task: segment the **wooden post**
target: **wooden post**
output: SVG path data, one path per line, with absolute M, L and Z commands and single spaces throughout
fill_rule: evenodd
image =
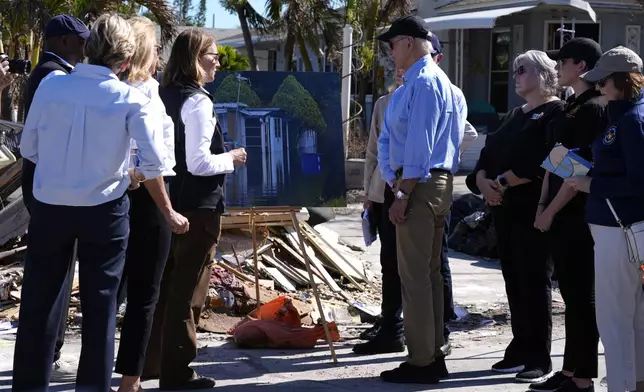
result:
M 319 295 L 312 271 L 310 258 L 306 250 L 304 242 L 304 236 L 303 236 L 297 219 L 296 210 L 291 210 L 291 215 L 294 227 L 298 236 L 300 248 L 304 258 L 306 267 L 308 274 L 310 283 L 317 306 L 321 315 L 323 327 L 324 329 L 326 338 L 331 354 L 334 363 L 337 364 L 338 362 L 333 343 L 330 332 Z
M 258 258 L 257 249 L 256 226 L 256 220 L 255 222 L 256 214 L 254 206 L 251 210 L 251 222 L 252 238 L 253 252 L 254 266 L 255 284 L 257 307 L 258 310 L 261 305 L 260 294 L 259 279 Z

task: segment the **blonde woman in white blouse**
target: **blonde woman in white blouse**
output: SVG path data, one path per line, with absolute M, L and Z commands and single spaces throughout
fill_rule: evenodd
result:
M 149 104 L 163 121 L 163 127 L 155 132 L 155 140 L 164 154 L 162 176 L 156 180 L 164 184 L 165 192 L 161 194 L 154 194 L 144 187 L 130 188 L 129 195 L 131 200 L 130 219 L 130 234 L 123 277 L 120 290 L 127 290 L 127 306 L 122 326 L 120 344 L 115 368 L 115 372 L 123 375 L 119 392 L 135 392 L 140 390 L 140 379 L 143 369 L 146 351 L 150 336 L 155 308 L 159 296 L 161 280 L 170 249 L 172 232 L 180 234 L 188 230 L 188 220 L 173 210 L 168 195 L 168 182 L 176 173 L 172 170 L 176 164 L 174 154 L 174 123 L 168 115 L 158 93 L 159 83 L 152 77 L 158 61 L 156 33 L 155 25 L 146 17 L 135 17 L 128 20 L 136 38 L 136 51 L 130 62 L 130 68 L 126 75 L 127 83 L 144 93 L 150 100 Z M 132 168 L 138 163 L 136 143 L 132 141 L 132 158 L 130 164 Z

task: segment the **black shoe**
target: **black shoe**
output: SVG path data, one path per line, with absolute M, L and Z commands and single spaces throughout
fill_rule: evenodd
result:
M 440 380 L 449 378 L 449 372 L 446 366 L 446 364 L 445 357 L 441 357 L 436 359 L 435 360 L 432 364 L 434 369 L 435 374 L 439 377 Z
M 364 343 L 356 344 L 353 349 L 353 353 L 361 355 L 370 355 L 390 353 L 395 353 L 404 352 L 406 348 L 402 339 L 389 339 L 378 336 L 373 339 Z
M 530 367 L 518 373 L 515 378 L 516 382 L 529 383 L 539 383 L 544 381 L 551 377 L 554 374 L 550 371 L 545 371 L 540 368 L 534 368 Z
M 529 391 L 544 392 L 553 392 L 558 390 L 566 381 L 570 381 L 571 377 L 566 376 L 560 371 L 553 373 L 553 376 L 542 382 L 534 383 L 529 386 Z
M 503 359 L 492 366 L 491 370 L 494 372 L 507 374 L 512 373 L 516 373 L 520 372 L 524 370 L 524 365 L 517 362 L 513 362 L 505 359 Z
M 441 351 L 444 356 L 448 356 L 451 355 L 452 351 L 452 347 L 450 342 L 448 341 L 450 340 L 445 339 L 445 341 L 446 343 L 442 346 L 440 348 Z
M 214 379 L 208 377 L 204 377 L 195 372 L 191 380 L 181 383 L 168 385 L 162 382 L 160 382 L 159 390 L 177 391 L 178 390 L 190 390 L 207 389 L 215 387 L 216 383 Z
M 571 379 L 565 382 L 564 382 L 560 388 L 555 391 L 557 392 L 594 392 L 594 385 L 584 388 L 579 388 Z
M 403 384 L 435 384 L 439 383 L 440 379 L 436 373 L 433 366 L 431 365 L 420 367 L 411 365 L 405 362 L 395 369 L 387 371 L 381 373 L 380 377 L 385 382 Z
M 378 318 L 372 327 L 364 331 L 359 335 L 359 339 L 364 340 L 370 340 L 374 339 L 377 335 L 382 325 L 382 319 Z

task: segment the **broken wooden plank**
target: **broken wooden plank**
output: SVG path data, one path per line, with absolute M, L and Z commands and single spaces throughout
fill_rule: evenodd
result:
M 300 264 L 305 267 L 306 266 L 306 262 L 300 252 L 291 247 L 280 238 L 274 237 L 268 239 L 272 241 L 276 244 L 282 249 L 286 251 L 296 261 Z M 313 274 L 321 280 L 324 281 L 323 275 L 314 268 L 312 270 Z M 308 283 L 308 275 L 306 270 L 302 270 L 303 275 Z
M 1 252 L 0 253 L 0 260 L 13 255 L 21 252 L 27 249 L 27 246 L 22 246 L 17 248 L 16 248 Z
M 351 270 L 362 275 L 364 278 L 370 279 L 365 269 L 364 263 L 359 259 L 347 244 L 343 244 L 338 233 L 324 225 L 319 224 L 310 229 L 334 249 L 334 251 L 338 253 L 352 267 Z
M 267 267 L 262 263 L 258 261 L 258 268 L 263 271 L 267 273 L 274 281 L 276 283 L 285 290 L 289 292 L 295 292 L 296 290 L 295 286 L 276 268 L 272 267 Z
M 303 244 L 309 258 L 312 264 L 312 267 L 316 268 L 321 275 L 323 279 L 333 292 L 341 292 L 342 290 L 337 284 L 327 271 L 322 263 L 317 257 L 313 249 L 306 244 Z M 288 234 L 287 235 L 288 240 L 292 243 L 295 248 L 299 247 L 299 241 L 295 232 L 292 228 L 286 228 Z
M 308 279 L 306 279 L 302 276 L 301 276 L 294 270 L 284 263 L 277 259 L 272 257 L 265 254 L 266 255 L 262 255 L 262 260 L 274 267 L 278 269 L 284 275 L 289 279 L 300 285 L 305 285 L 308 283 Z
M 324 284 L 324 282 L 315 272 L 313 275 L 314 283 L 318 285 L 323 284 Z M 307 271 L 303 269 L 292 266 L 291 266 L 294 270 L 298 272 L 298 274 L 305 276 L 307 275 Z M 307 284 L 309 283 L 307 278 Z
M 306 222 L 302 222 L 303 233 L 316 249 L 326 257 L 329 262 L 339 269 L 339 272 L 357 286 L 361 286 L 355 279 L 359 279 L 365 282 L 369 283 L 367 278 L 350 262 L 338 251 L 323 238 L 312 228 L 306 223 Z
M 237 277 L 245 281 L 252 282 L 256 281 L 255 280 L 254 278 L 242 272 L 241 272 L 227 264 L 225 263 L 219 262 L 215 264 L 215 265 L 224 269 L 229 272 L 233 274 Z

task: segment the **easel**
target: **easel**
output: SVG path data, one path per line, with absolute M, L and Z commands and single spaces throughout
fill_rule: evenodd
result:
M 293 226 L 298 236 L 300 249 L 303 256 L 310 283 L 317 306 L 321 315 L 322 323 L 333 362 L 337 364 L 338 362 L 330 332 L 323 310 L 322 305 L 312 271 L 311 266 L 312 262 L 305 248 L 304 237 L 301 231 L 299 223 L 297 219 L 297 213 L 300 208 L 288 207 L 262 207 L 259 209 L 252 207 L 250 211 L 250 225 L 252 236 L 255 285 L 256 292 L 257 308 L 261 307 L 260 297 L 260 293 L 257 248 L 258 250 L 257 237 L 256 231 L 258 227 L 266 226 L 266 224 L 256 222 L 258 213 L 290 213 Z

